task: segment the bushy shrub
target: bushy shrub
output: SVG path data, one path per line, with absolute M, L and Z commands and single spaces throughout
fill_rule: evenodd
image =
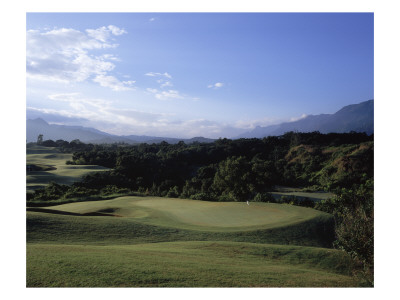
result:
M 211 201 L 215 201 L 215 197 L 214 197 L 211 195 L 207 193 L 197 193 L 193 195 L 189 198 L 195 200 Z
M 27 196 L 27 200 L 29 201 L 36 200 L 53 200 L 58 199 L 63 196 L 65 192 L 69 189 L 69 186 L 65 185 L 61 185 L 54 182 L 50 182 L 46 187 L 42 189 L 38 189 L 34 191 L 33 196 Z
M 166 196 L 170 198 L 178 198 L 180 194 L 178 186 L 173 186 L 175 187 L 171 187 L 167 193 Z
M 254 196 L 254 201 L 257 202 L 261 202 L 276 203 L 276 201 L 272 194 L 268 193 L 257 193 L 255 197 Z
M 221 195 L 217 197 L 218 201 L 221 202 L 228 202 L 235 201 L 231 196 L 227 195 Z
M 98 194 L 99 193 L 97 190 L 84 188 L 84 187 L 71 186 L 66 192 L 64 195 L 64 198 L 68 199 L 69 198 L 73 198 L 86 197 Z
M 128 193 L 130 192 L 130 190 L 125 188 L 118 188 L 117 186 L 113 185 L 107 185 L 105 188 L 101 189 L 100 194 L 103 195 L 121 194 Z

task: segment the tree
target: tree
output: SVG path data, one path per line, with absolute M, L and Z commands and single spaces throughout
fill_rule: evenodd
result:
M 374 219 L 373 180 L 368 180 L 363 184 L 359 185 L 349 189 L 347 188 L 337 189 L 335 197 L 319 204 L 316 208 L 333 214 L 335 219 L 336 226 L 335 230 L 336 236 L 335 247 L 343 250 L 350 254 L 354 261 L 362 266 L 362 270 L 360 273 L 368 285 L 373 285 L 374 259 Z
M 214 180 L 212 186 L 213 189 L 223 196 L 227 196 L 231 198 L 235 201 L 243 201 L 249 198 L 252 189 L 251 182 L 250 170 L 250 165 L 246 158 L 241 156 L 242 157 L 230 157 L 223 161 L 219 163 L 217 171 L 214 177 Z
M 40 145 L 42 144 L 43 140 L 43 134 L 39 134 L 37 140 L 37 144 Z

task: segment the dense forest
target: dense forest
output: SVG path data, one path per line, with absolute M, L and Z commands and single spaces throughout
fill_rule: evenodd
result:
M 306 190 L 314 191 L 319 190 L 333 191 L 338 188 L 349 188 L 356 184 L 361 184 L 373 178 L 373 137 L 362 133 L 322 134 L 318 132 L 306 133 L 289 132 L 282 136 L 259 139 L 240 139 L 236 140 L 220 139 L 212 143 L 198 143 L 186 144 L 182 142 L 175 144 L 168 143 L 129 145 L 124 144 L 102 145 L 85 144 L 75 140 L 69 143 L 64 141 L 44 141 L 41 145 L 61 148 L 63 152 L 73 152 L 72 162 L 67 160 L 66 164 L 85 165 L 99 165 L 111 168 L 108 172 L 96 173 L 85 176 L 81 182 L 75 183 L 72 189 L 97 193 L 104 188 L 125 189 L 157 196 L 180 197 L 213 201 L 240 201 L 269 199 L 268 192 L 278 185 L 302 187 Z M 45 193 L 39 190 L 28 198 L 43 199 Z M 69 187 L 60 187 L 63 191 Z

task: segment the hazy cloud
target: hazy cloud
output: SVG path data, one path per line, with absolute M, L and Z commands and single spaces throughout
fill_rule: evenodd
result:
M 79 117 L 77 117 L 65 110 L 57 110 L 53 109 L 39 108 L 27 107 L 26 114 L 27 119 L 32 119 L 41 118 L 50 123 L 62 124 L 69 125 L 82 125 L 89 120 Z

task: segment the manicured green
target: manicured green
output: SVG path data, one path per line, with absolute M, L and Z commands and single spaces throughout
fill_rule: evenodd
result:
M 271 203 L 261 203 L 251 202 L 249 206 L 244 202 L 215 202 L 194 200 L 153 197 L 136 197 L 130 196 L 107 200 L 64 204 L 50 207 L 54 210 L 57 210 L 83 214 L 101 212 L 112 215 L 132 218 L 139 222 L 146 224 L 179 228 L 184 229 L 214 231 L 238 231 L 275 228 L 302 222 L 326 214 L 313 209 L 289 205 L 283 205 Z
M 342 252 L 330 249 L 304 247 L 228 242 L 175 242 L 171 243 L 155 243 L 123 246 L 119 245 L 98 246 L 80 245 L 27 244 L 27 287 L 34 287 L 147 287 L 285 287 L 298 286 L 315 287 L 342 286 L 356 286 L 355 280 L 350 275 L 349 258 Z

